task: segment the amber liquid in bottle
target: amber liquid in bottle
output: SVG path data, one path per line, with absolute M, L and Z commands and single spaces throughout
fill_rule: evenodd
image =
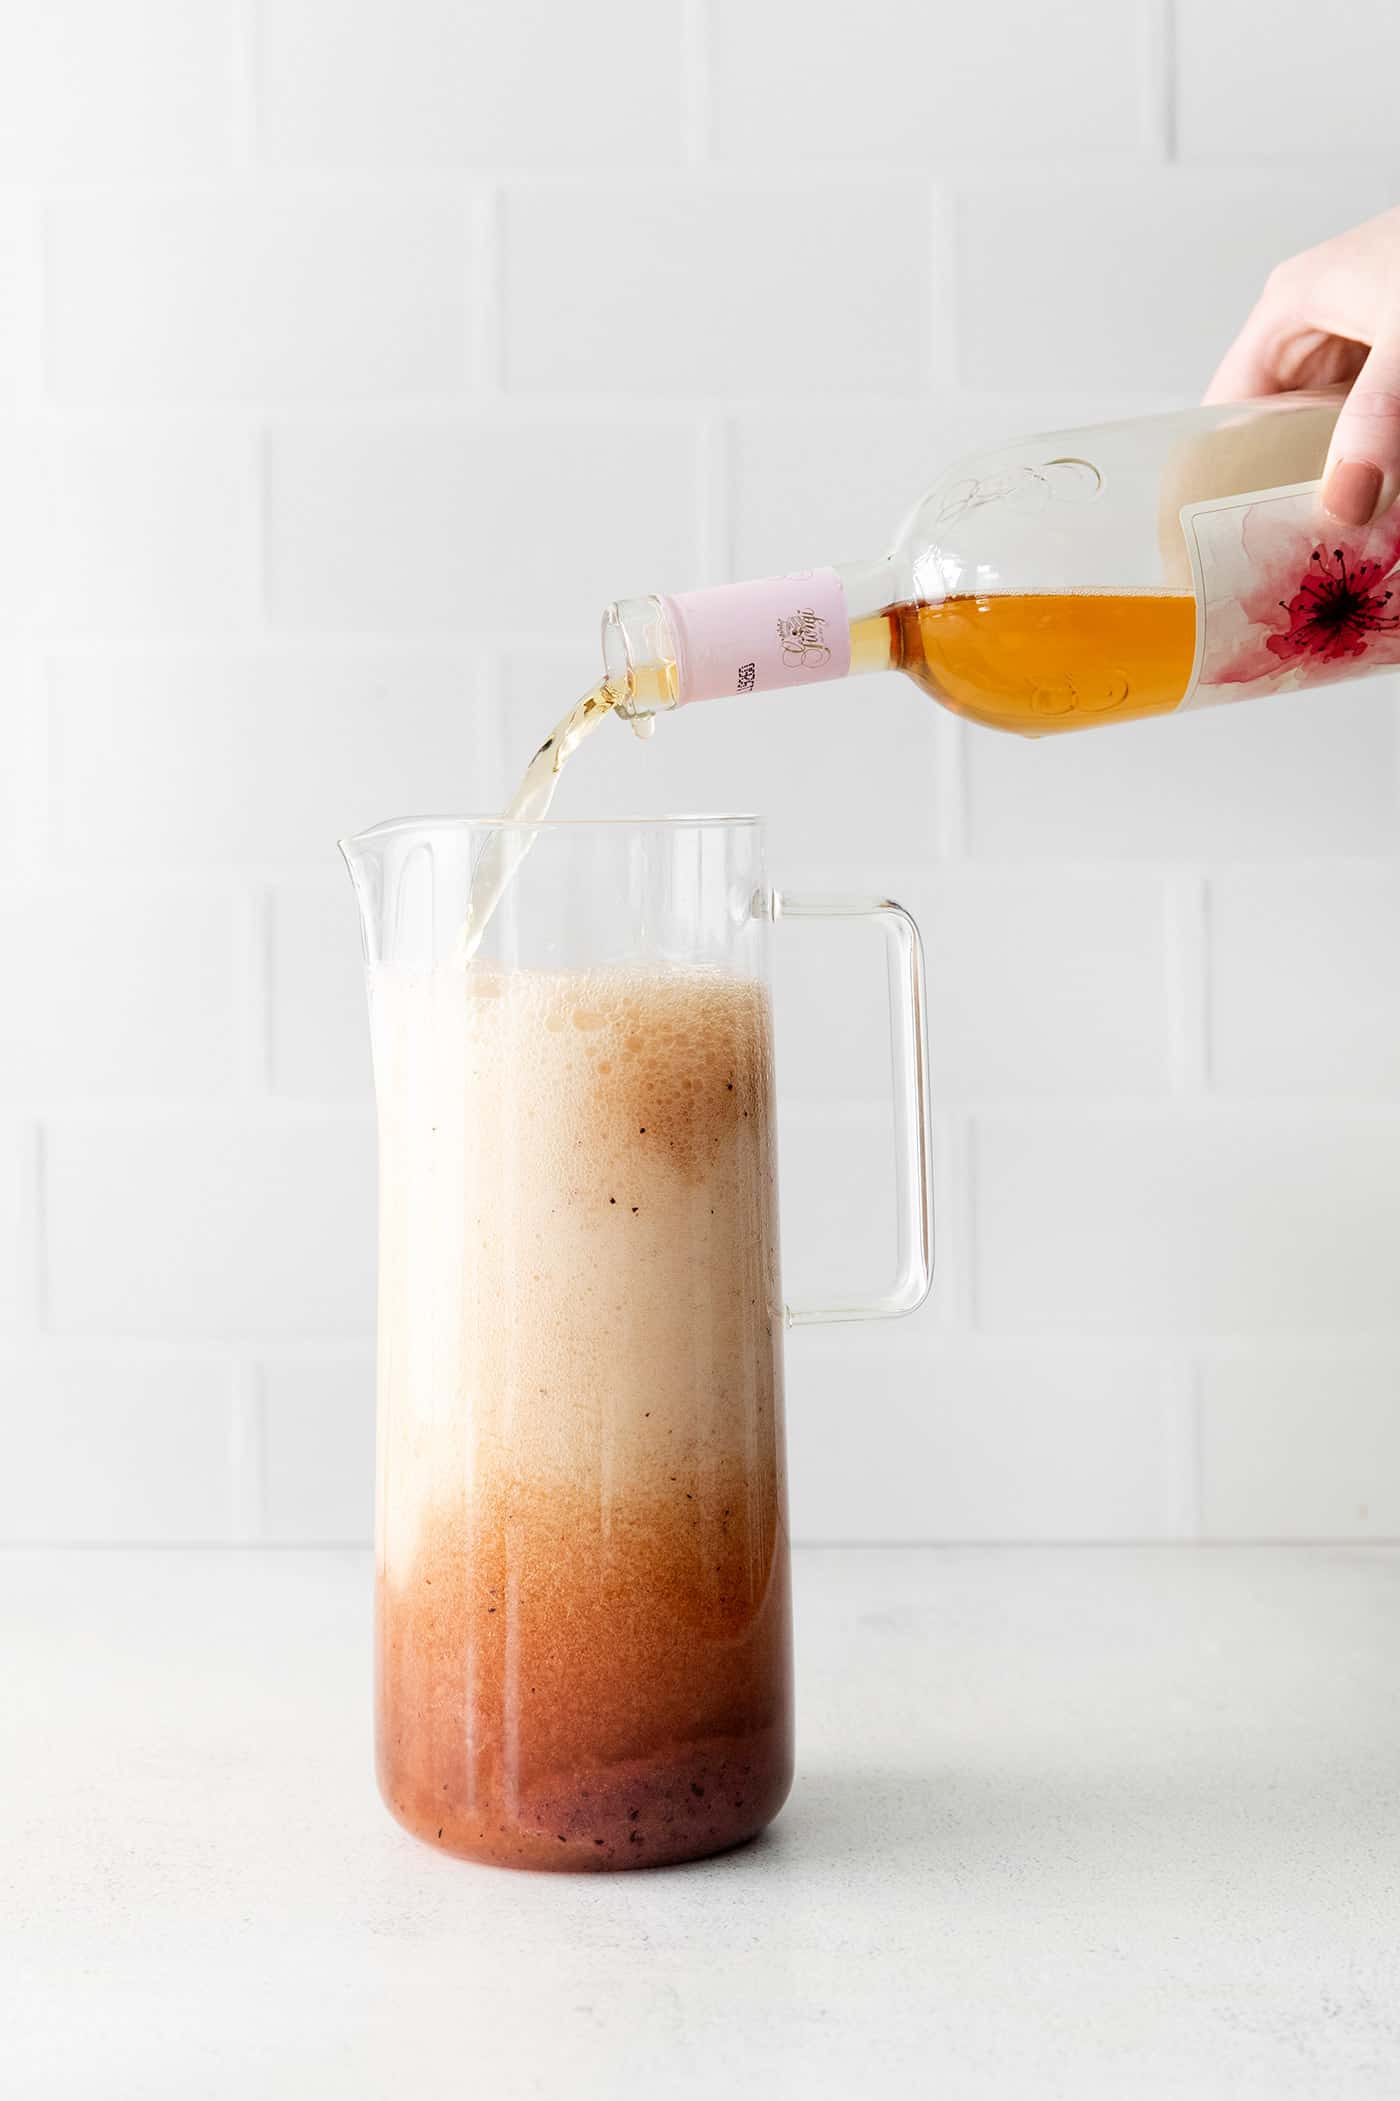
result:
M 1189 593 L 1085 591 L 1068 593 L 953 595 L 937 604 L 900 603 L 852 622 L 850 672 L 902 669 L 935 701 L 979 724 L 1032 736 L 1169 713 L 1181 703 L 1189 684 L 1195 649 L 1196 605 Z M 507 823 L 535 823 L 548 813 L 562 768 L 579 744 L 620 707 L 623 694 L 604 680 L 571 709 L 537 751 L 505 813 Z M 529 834 L 504 830 L 484 857 L 474 879 L 471 911 L 463 933 L 463 955 L 470 956 L 514 869 L 529 850 Z M 668 661 L 637 665 L 627 697 L 633 729 L 648 734 L 654 710 L 677 702 L 677 666 Z
M 1080 593 L 953 596 L 936 605 L 899 604 L 852 624 L 852 671 L 901 668 L 935 700 L 977 723 L 1032 736 L 1167 713 L 1179 706 L 1188 686 L 1194 656 L 1196 608 L 1190 593 Z

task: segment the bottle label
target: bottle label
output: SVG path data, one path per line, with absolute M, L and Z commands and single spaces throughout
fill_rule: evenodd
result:
M 1393 513 L 1365 528 L 1344 527 L 1321 511 L 1316 480 L 1184 506 L 1180 516 L 1190 558 L 1197 611 L 1194 665 L 1182 708 L 1207 706 L 1269 693 L 1299 690 L 1400 665 L 1400 517 Z
M 676 641 L 679 702 L 782 688 L 844 677 L 850 667 L 850 634 L 843 583 L 835 570 L 822 568 L 671 596 L 662 600 Z

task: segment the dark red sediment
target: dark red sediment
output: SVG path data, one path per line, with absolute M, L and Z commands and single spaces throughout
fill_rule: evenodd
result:
M 792 1775 L 791 1669 L 788 1547 L 775 1468 L 758 1490 L 708 1478 L 703 1489 L 677 1482 L 674 1501 L 601 1519 L 572 1494 L 516 1494 L 495 1510 L 436 1517 L 422 1533 L 409 1580 L 395 1589 L 381 1576 L 378 1598 L 378 1763 L 381 1792 L 396 1818 L 415 1835 L 465 1858 L 520 1867 L 598 1871 L 678 1862 L 731 1848 L 758 1833 L 782 1807 Z
M 792 1769 L 790 1728 L 776 1727 L 739 1737 L 702 1741 L 607 1768 L 544 1777 L 517 1811 L 486 1790 L 470 1813 L 446 1784 L 434 1799 L 430 1784 L 402 1768 L 380 1772 L 385 1800 L 399 1822 L 415 1835 L 472 1861 L 545 1870 L 594 1872 L 679 1863 L 730 1849 L 752 1838 L 772 1820 L 787 1797 Z

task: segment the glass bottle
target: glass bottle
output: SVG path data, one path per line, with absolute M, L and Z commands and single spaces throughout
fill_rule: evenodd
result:
M 1320 508 L 1317 489 L 1342 392 L 1328 389 L 1032 437 L 960 460 L 931 488 L 883 558 L 699 591 L 619 600 L 603 616 L 605 687 L 620 715 L 636 717 L 699 699 L 789 687 L 876 670 L 903 670 L 938 703 L 978 723 L 1030 736 L 1146 717 L 1366 674 L 1400 664 L 1400 509 L 1366 529 L 1343 528 Z

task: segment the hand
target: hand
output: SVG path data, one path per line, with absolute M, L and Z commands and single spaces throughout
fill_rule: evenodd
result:
M 1289 390 L 1353 381 L 1332 437 L 1321 494 L 1324 507 L 1342 524 L 1359 528 L 1389 508 L 1400 491 L 1400 211 L 1399 207 L 1283 263 L 1270 274 L 1261 297 L 1215 375 L 1204 399 L 1220 404 Z

